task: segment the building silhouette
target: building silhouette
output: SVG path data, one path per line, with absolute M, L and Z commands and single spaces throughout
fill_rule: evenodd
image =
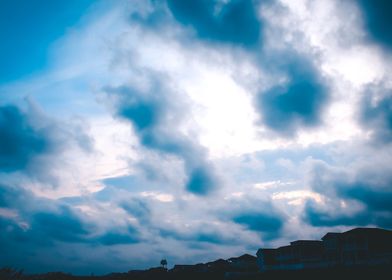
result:
M 261 271 L 282 270 L 296 270 L 320 268 L 346 267 L 361 266 L 361 267 L 383 265 L 383 266 L 392 265 L 392 231 L 378 228 L 357 228 L 341 233 L 332 232 L 325 234 L 320 240 L 300 240 L 292 242 L 287 246 L 283 246 L 275 249 L 267 248 L 262 248 L 257 251 L 257 265 Z

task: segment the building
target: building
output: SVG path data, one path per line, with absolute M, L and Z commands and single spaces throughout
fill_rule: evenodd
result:
M 257 261 L 256 263 L 257 258 L 256 257 L 249 254 L 245 254 L 238 257 L 234 257 L 227 260 L 229 262 L 231 270 L 240 272 L 241 271 L 246 271 L 248 272 L 253 271 L 257 271 L 258 270 Z
M 200 263 L 199 264 L 191 265 L 174 265 L 174 266 L 170 271 L 170 272 L 175 273 L 186 273 L 203 272 L 207 272 L 208 268 L 207 269 L 207 265 Z
M 300 240 L 292 242 L 287 246 L 283 246 L 276 249 L 259 249 L 257 252 L 257 265 L 261 271 L 276 270 L 296 270 L 317 268 L 338 267 L 386 265 L 392 265 L 392 231 L 378 228 L 356 228 L 342 233 L 330 232 L 323 236 L 321 241 L 315 240 Z
M 352 230 L 342 233 L 341 240 L 341 260 L 344 266 L 367 265 L 392 264 L 392 231 L 376 228 L 357 228 Z
M 231 265 L 230 267 L 230 263 L 226 260 L 222 259 L 218 259 L 218 260 L 213 261 L 205 264 L 207 268 L 208 272 L 223 272 L 230 271 Z
M 291 242 L 289 246 L 284 246 L 277 249 L 276 255 L 276 259 L 279 265 L 279 269 L 284 270 L 291 269 L 295 270 L 309 268 L 316 268 L 321 266 L 322 254 L 322 241 L 310 240 L 300 240 Z
M 318 268 L 326 265 L 325 264 L 322 259 L 323 249 L 322 241 L 310 240 L 300 240 L 289 243 L 291 245 L 280 247 L 276 249 L 259 249 L 257 253 L 258 260 L 257 263 L 261 271 L 271 270 L 296 270 L 310 268 Z
M 342 263 L 341 254 L 342 246 L 342 242 L 341 233 L 331 232 L 329 233 L 328 233 L 322 237 L 323 245 L 323 256 L 324 260 L 326 263 L 327 267 L 333 267 L 340 266 Z
M 300 240 L 292 242 L 291 241 L 291 245 L 296 265 L 299 269 L 308 268 L 318 268 L 324 266 L 323 259 L 323 245 L 322 241 L 312 240 Z
M 273 270 L 278 268 L 278 262 L 276 257 L 277 253 L 277 249 L 263 248 L 262 248 L 258 250 L 256 254 L 257 258 L 257 264 L 260 270 L 263 271 Z

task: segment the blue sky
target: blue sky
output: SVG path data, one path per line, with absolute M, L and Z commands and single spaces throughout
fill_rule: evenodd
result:
M 25 0 L 0 2 L 0 202 L 0 266 L 13 266 L 30 272 L 63 271 L 78 274 L 97 274 L 158 266 L 162 258 L 167 258 L 169 265 L 197 263 L 249 253 L 254 254 L 258 248 L 279 246 L 298 239 L 319 239 L 326 231 L 342 231 L 359 226 L 392 228 L 392 77 L 391 4 L 387 1 L 290 0 L 142 1 L 61 1 Z

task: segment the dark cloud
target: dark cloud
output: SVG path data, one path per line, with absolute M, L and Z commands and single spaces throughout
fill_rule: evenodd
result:
M 339 185 L 339 195 L 345 198 L 352 199 L 359 201 L 365 204 L 369 211 L 384 211 L 388 212 L 392 215 L 392 192 L 389 187 L 391 186 L 392 182 L 392 178 L 383 178 L 383 181 L 377 183 L 367 182 L 355 182 L 351 184 L 347 185 Z
M 69 125 L 52 120 L 44 115 L 32 100 L 27 99 L 27 108 L 18 107 L 14 105 L 6 105 L 0 106 L 0 173 L 3 172 L 0 183 L 0 207 L 12 213 L 10 221 L 10 229 L 12 233 L 3 236 L 5 243 L 7 238 L 15 242 L 28 243 L 30 247 L 51 245 L 54 241 L 73 242 L 85 242 L 85 238 L 89 232 L 81 218 L 68 206 L 57 201 L 38 197 L 19 183 L 25 180 L 40 181 L 55 187 L 57 179 L 52 173 L 55 168 L 60 166 L 62 152 L 73 144 L 85 150 L 89 150 L 91 142 L 80 126 Z M 14 246 L 23 247 L 22 243 Z M 19 239 L 14 240 L 12 236 Z
M 51 200 L 42 198 L 36 196 L 29 190 L 27 190 L 19 186 L 11 186 L 6 184 L 0 183 L 0 207 L 2 208 L 15 210 L 19 212 L 22 217 L 26 217 L 30 221 L 30 216 L 40 210 L 50 208 L 52 204 L 53 204 Z
M 244 226 L 250 230 L 263 234 L 264 237 L 268 239 L 273 239 L 278 237 L 281 229 L 283 225 L 283 217 L 275 213 L 268 213 L 260 211 L 256 212 L 246 212 L 240 213 L 232 217 L 233 222 Z
M 92 151 L 93 144 L 91 139 L 85 131 L 85 124 L 81 122 L 63 122 L 52 119 L 45 115 L 32 100 L 26 99 L 27 106 L 4 105 L 0 106 L 0 171 L 9 175 L 10 177 L 23 175 L 31 179 L 42 182 L 52 187 L 58 186 L 58 177 L 57 170 L 65 167 L 66 163 L 63 160 L 65 153 L 70 149 L 75 148 L 84 153 L 88 153 Z M 18 171 L 19 175 L 11 174 Z
M 7 187 L 6 185 L 0 184 L 0 207 L 8 208 L 10 207 L 17 206 L 19 201 L 22 201 L 27 200 L 22 198 L 23 192 L 20 190 L 13 188 Z M 20 205 L 23 206 L 25 205 Z
M 361 103 L 360 121 L 362 125 L 372 133 L 373 140 L 377 143 L 390 143 L 392 140 L 392 90 L 387 91 L 384 89 L 376 87 L 366 93 Z M 381 95 L 376 95 L 377 93 L 381 93 Z
M 251 230 L 259 232 L 275 232 L 279 230 L 282 226 L 283 222 L 281 219 L 276 216 L 270 215 L 263 213 L 258 213 L 254 212 L 256 213 L 243 213 L 237 216 L 233 217 L 233 221 L 239 224 L 245 225 L 247 227 Z
M 201 233 L 197 235 L 196 234 L 195 241 L 199 242 L 203 242 L 215 244 L 221 244 L 226 243 L 224 242 L 228 240 L 225 240 L 220 234 L 216 233 Z
M 357 0 L 364 19 L 365 26 L 368 32 L 370 39 L 383 46 L 391 50 L 392 48 L 392 34 L 390 31 L 392 27 L 392 19 L 391 15 L 392 7 L 392 2 L 388 0 Z
M 270 67 L 277 69 L 277 72 L 284 73 L 285 77 L 285 81 L 281 84 L 276 85 L 261 93 L 257 96 L 256 103 L 256 108 L 260 114 L 262 123 L 275 132 L 286 137 L 295 135 L 298 130 L 302 128 L 311 128 L 321 124 L 323 110 L 328 100 L 328 90 L 325 82 L 311 61 L 307 58 L 300 55 L 289 52 L 276 57 L 276 65 Z
M 255 45 L 259 42 L 262 26 L 257 15 L 257 8 L 252 0 L 236 0 L 225 3 L 222 1 L 196 0 L 185 1 L 177 0 L 168 0 L 168 6 L 175 19 L 183 25 L 192 27 L 199 38 L 206 41 L 227 43 L 239 45 L 246 47 L 250 47 Z
M 119 232 L 111 231 L 113 232 L 108 232 L 101 236 L 96 239 L 97 242 L 102 244 L 105 245 L 111 245 L 128 244 L 132 244 L 140 242 L 140 235 L 134 228 L 130 227 L 129 227 L 127 231 L 123 233 Z
M 158 99 L 154 97 L 148 99 L 147 97 L 141 96 L 136 93 L 131 89 L 127 87 L 122 87 L 117 90 L 127 96 L 127 103 L 120 107 L 118 113 L 122 117 L 128 119 L 132 121 L 136 129 L 140 131 L 140 132 L 152 129 L 157 126 L 159 121 L 162 121 L 161 117 L 164 109 Z
M 140 221 L 144 223 L 148 222 L 150 220 L 151 212 L 150 208 L 147 203 L 142 200 L 134 198 L 135 199 L 129 199 L 125 201 L 120 203 L 120 206 L 126 211 L 130 214 L 135 217 Z
M 366 164 L 359 167 L 353 166 L 348 166 L 344 170 L 333 168 L 327 165 L 320 163 L 316 164 L 312 171 L 310 183 L 313 189 L 323 195 L 326 201 L 323 205 L 319 205 L 314 202 L 308 202 L 305 208 L 304 216 L 305 220 L 315 226 L 332 226 L 339 225 L 356 226 L 375 225 L 385 227 L 391 227 L 392 223 L 387 221 L 392 221 L 392 191 L 390 187 L 392 183 L 391 171 L 389 166 L 380 165 L 375 160 L 372 165 Z
M 59 208 L 59 212 L 40 212 L 33 215 L 32 218 L 30 231 L 34 232 L 45 238 L 67 242 L 85 242 L 89 232 L 85 225 L 77 215 L 67 207 L 64 206 Z
M 49 268 L 56 263 L 59 269 L 64 269 L 64 266 L 72 265 L 71 257 L 81 257 L 80 261 L 92 266 L 91 256 L 87 255 L 83 257 L 84 249 L 93 250 L 99 253 L 104 248 L 113 245 L 130 245 L 142 241 L 140 232 L 132 226 L 120 226 L 110 229 L 102 228 L 76 209 L 60 200 L 54 200 L 37 197 L 33 193 L 18 187 L 0 185 L 0 207 L 14 214 L 7 216 L 0 215 L 0 245 L 2 252 L 0 256 L 0 264 L 17 266 L 21 268 L 27 268 L 31 271 L 41 271 Z M 73 245 L 76 250 L 72 249 L 68 250 Z
M 13 228 L 20 233 L 19 236 L 23 236 L 23 240 L 41 243 L 49 244 L 54 241 L 73 242 L 85 242 L 90 232 L 90 226 L 82 220 L 78 214 L 67 205 L 54 200 L 37 197 L 31 192 L 19 187 L 15 187 L 4 185 L 0 185 L 0 207 L 11 210 L 16 211 L 20 220 L 26 225 L 23 230 L 19 225 Z
M 41 128 L 37 128 L 32 125 L 27 114 L 19 109 L 18 107 L 11 105 L 0 107 L 0 171 L 10 172 L 26 168 L 34 156 L 47 152 L 52 148 L 53 144 L 51 141 L 47 130 Z
M 344 209 L 338 208 L 338 213 L 332 213 L 330 211 L 323 209 L 319 209 L 315 204 L 310 201 L 308 201 L 305 207 L 304 214 L 304 219 L 309 223 L 314 226 L 319 227 L 323 227 L 330 226 L 330 227 L 343 225 L 348 226 L 367 226 L 372 223 L 372 218 L 369 212 L 362 211 L 355 213 L 347 214 Z M 335 207 L 335 211 L 337 210 Z
M 115 114 L 119 117 L 132 123 L 142 145 L 151 150 L 164 154 L 175 155 L 184 161 L 185 171 L 187 176 L 186 189 L 191 192 L 198 195 L 205 195 L 209 193 L 217 187 L 218 181 L 217 177 L 212 166 L 206 158 L 206 151 L 196 142 L 189 136 L 180 131 L 179 126 L 183 118 L 186 118 L 185 105 L 181 103 L 182 99 L 164 86 L 161 82 L 154 80 L 151 84 L 149 89 L 144 91 L 127 86 L 123 86 L 115 88 L 108 87 L 104 89 L 110 99 L 114 100 Z
M 210 190 L 215 188 L 216 184 L 217 184 L 215 176 L 212 172 L 212 170 L 207 166 L 203 166 L 201 167 L 197 167 L 191 171 L 189 179 L 186 185 L 186 189 L 193 193 L 202 195 L 207 194 Z
M 343 207 L 338 203 L 333 203 L 329 202 L 328 208 L 323 208 L 316 204 L 310 201 L 308 201 L 304 209 L 303 218 L 305 221 L 313 226 L 320 227 L 347 226 L 357 227 L 360 226 L 373 226 L 375 225 L 384 228 L 392 228 L 392 216 L 390 212 L 375 212 L 368 209 L 365 209 L 349 212 L 347 208 Z M 339 200 L 336 198 L 335 202 Z
M 266 240 L 274 239 L 280 237 L 280 232 L 284 225 L 285 215 L 270 202 L 265 200 L 255 198 L 251 196 L 246 195 L 239 198 L 233 198 L 227 201 L 226 208 L 218 210 L 218 214 L 222 220 L 228 220 L 244 227 L 244 228 L 257 233 Z
M 197 246 L 199 242 L 205 243 L 216 244 L 229 244 L 231 245 L 240 243 L 230 232 L 225 231 L 225 227 L 221 228 L 211 223 L 206 222 L 199 224 L 191 224 L 190 227 L 178 229 L 162 227 L 157 229 L 159 236 L 168 239 L 178 240 L 187 242 L 190 247 Z

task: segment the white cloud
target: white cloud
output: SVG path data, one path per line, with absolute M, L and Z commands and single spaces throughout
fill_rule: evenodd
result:
M 163 202 L 173 202 L 174 200 L 175 199 L 173 195 L 169 194 L 147 191 L 149 192 L 142 192 L 139 194 L 143 197 L 150 197 L 158 201 Z
M 310 198 L 314 200 L 318 203 L 322 203 L 323 199 L 321 195 L 317 193 L 307 190 L 297 190 L 293 191 L 281 192 L 276 192 L 272 194 L 272 199 L 275 200 L 282 200 L 280 199 L 288 200 L 288 203 L 292 205 L 303 205 L 306 201 L 306 200 Z

